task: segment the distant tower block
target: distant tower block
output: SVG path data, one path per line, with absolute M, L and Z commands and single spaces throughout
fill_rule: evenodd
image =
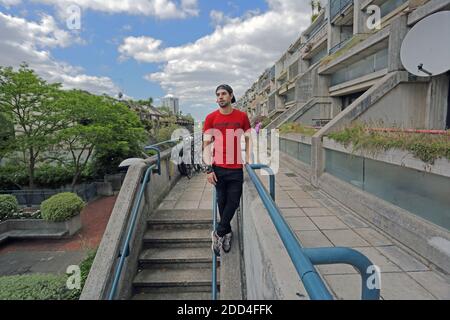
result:
M 162 106 L 165 107 L 169 108 L 169 110 L 175 114 L 179 114 L 179 98 L 172 96 L 174 95 L 168 94 L 162 100 Z

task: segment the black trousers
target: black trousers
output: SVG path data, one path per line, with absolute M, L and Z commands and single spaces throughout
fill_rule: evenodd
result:
M 216 189 L 217 200 L 220 217 L 220 221 L 217 228 L 217 233 L 221 238 L 226 234 L 232 232 L 230 224 L 236 210 L 239 206 L 242 193 L 243 183 L 243 169 L 231 169 L 214 166 L 213 168 L 217 178 Z

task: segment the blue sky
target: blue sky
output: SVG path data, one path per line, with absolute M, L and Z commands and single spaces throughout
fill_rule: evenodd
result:
M 68 0 L 0 0 L 0 33 L 0 50 L 6 53 L 0 60 L 0 65 L 19 65 L 24 59 L 42 76 L 50 81 L 62 82 L 66 88 L 78 87 L 97 93 L 116 95 L 119 91 L 132 98 L 141 99 L 152 97 L 158 106 L 159 99 L 169 93 L 179 97 L 183 113 L 190 113 L 200 120 L 209 112 L 215 109 L 214 88 L 224 81 L 233 86 L 237 96 L 241 95 L 264 70 L 275 62 L 292 42 L 299 36 L 302 29 L 307 26 L 310 12 L 306 1 L 282 0 L 247 0 L 243 1 L 195 0 L 170 0 L 158 1 L 164 5 L 159 7 L 156 0 L 117 1 L 113 0 L 80 0 L 72 2 Z M 66 25 L 67 7 L 75 3 L 81 10 L 81 30 L 69 30 Z

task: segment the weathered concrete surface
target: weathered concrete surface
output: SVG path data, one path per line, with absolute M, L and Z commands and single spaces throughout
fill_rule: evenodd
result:
M 220 300 L 242 300 L 243 296 L 242 292 L 243 284 L 241 281 L 241 272 L 242 267 L 240 241 L 239 243 L 240 235 L 240 229 L 238 226 L 238 213 L 236 213 L 231 223 L 233 233 L 233 237 L 231 249 L 229 253 L 222 253 L 220 260 L 221 265 L 220 280 Z
M 62 222 L 53 222 L 40 219 L 11 219 L 0 223 L 0 243 L 9 239 L 61 239 L 69 237 L 73 235 L 80 230 L 82 226 L 80 214 L 66 221 Z
M 246 284 L 247 299 L 278 299 L 283 300 L 288 299 L 292 300 L 303 299 L 307 296 L 306 292 L 277 232 L 253 184 L 245 174 L 243 201 L 243 229 Z

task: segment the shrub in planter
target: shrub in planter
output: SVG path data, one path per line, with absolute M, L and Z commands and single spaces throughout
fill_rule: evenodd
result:
M 41 203 L 41 208 L 42 218 L 48 221 L 59 222 L 65 221 L 79 214 L 85 205 L 84 201 L 77 195 L 73 193 L 67 192 L 63 192 L 65 193 L 60 193 L 53 196 Z
M 10 217 L 19 210 L 18 206 L 18 202 L 14 195 L 0 195 L 0 220 L 6 219 L 6 218 Z
M 67 289 L 66 285 L 67 275 L 40 274 L 28 274 L 26 275 L 22 275 L 6 276 L 0 277 L 0 300 L 70 300 L 74 299 L 72 290 Z

